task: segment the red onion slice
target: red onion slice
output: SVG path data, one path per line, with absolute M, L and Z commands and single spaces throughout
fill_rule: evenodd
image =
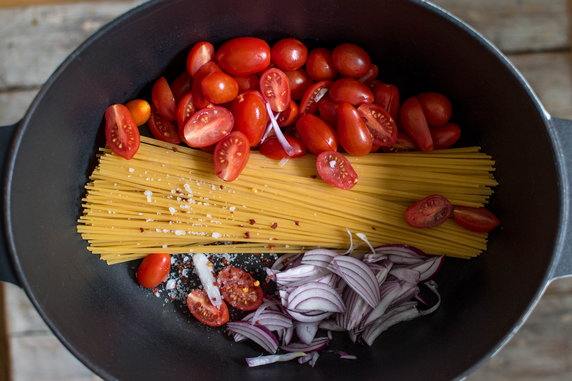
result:
M 254 325 L 259 325 L 264 327 L 271 331 L 277 331 L 282 330 L 286 328 L 293 327 L 293 323 L 291 319 L 287 316 L 281 312 L 270 310 L 265 310 L 264 312 L 257 314 L 256 312 L 248 315 L 241 321 L 247 321 Z
M 332 259 L 340 254 L 334 251 L 326 249 L 315 249 L 306 252 L 302 258 L 301 264 L 312 265 L 324 268 L 327 268 Z
M 287 310 L 287 313 L 295 320 L 301 322 L 305 322 L 309 323 L 314 322 L 319 322 L 331 316 L 332 312 L 311 311 L 307 312 L 301 312 L 293 310 Z
M 359 296 L 356 292 L 349 288 L 347 288 L 344 293 L 344 297 L 343 299 L 346 306 L 346 313 L 336 314 L 336 320 L 337 324 L 349 331 L 358 327 L 368 314 L 372 311 L 372 307 L 367 304 L 364 299 Z
M 404 321 L 411 320 L 420 316 L 420 314 L 415 305 L 415 303 L 409 303 L 390 310 L 380 319 L 373 324 L 366 327 L 361 337 L 365 343 L 371 346 L 376 338 L 383 332 L 394 325 Z
M 445 256 L 436 256 L 430 258 L 423 262 L 416 264 L 408 266 L 409 269 L 412 269 L 420 272 L 419 282 L 422 282 L 431 279 L 438 271 L 441 267 L 444 262 Z
M 415 284 L 399 281 L 388 281 L 380 286 L 381 300 L 374 308 L 362 323 L 361 327 L 365 327 L 383 315 L 393 302 L 401 298 L 405 295 L 409 295 L 411 298 L 411 290 L 417 288 Z
M 298 362 L 301 364 L 303 364 L 307 363 L 312 367 L 314 367 L 320 355 L 319 356 L 319 352 L 315 351 L 315 352 L 310 353 L 305 356 L 298 358 Z
M 276 353 L 279 345 L 277 338 L 269 330 L 262 326 L 256 325 L 252 325 L 248 322 L 242 321 L 226 322 L 226 326 L 229 331 L 242 335 L 256 343 L 269 353 Z
M 284 271 L 275 273 L 274 278 L 276 283 L 279 287 L 286 286 L 295 286 L 302 285 L 310 281 L 320 278 L 327 274 L 326 270 L 316 266 L 310 265 L 299 265 L 301 266 L 294 267 Z
M 249 367 L 253 367 L 265 365 L 273 363 L 280 362 L 290 361 L 297 358 L 302 357 L 308 355 L 303 352 L 292 352 L 294 353 L 289 353 L 277 355 L 269 355 L 261 356 L 250 358 L 246 358 L 246 361 Z
M 396 264 L 409 264 L 418 263 L 428 259 L 428 256 L 421 250 L 409 245 L 399 244 L 393 244 L 389 245 L 385 245 L 381 246 L 375 248 L 375 253 L 385 255 Z
M 265 102 L 266 108 L 268 112 L 271 124 L 274 130 L 276 136 L 281 145 L 286 153 L 290 156 L 294 153 L 294 149 L 287 140 L 281 130 L 277 122 L 276 118 L 271 109 L 269 103 Z
M 330 270 L 339 276 L 346 282 L 348 286 L 355 290 L 370 306 L 375 307 L 379 302 L 380 296 L 378 283 L 371 269 L 363 262 L 357 258 L 346 256 L 339 256 L 332 259 L 329 268 Z
M 199 253 L 192 256 L 194 266 L 201 283 L 211 302 L 215 307 L 219 307 L 222 303 L 222 297 L 218 288 L 212 265 L 205 254 Z
M 411 283 L 417 284 L 420 280 L 420 272 L 414 269 L 399 267 L 393 267 L 388 273 L 397 279 Z
M 327 337 L 320 337 L 314 339 L 311 343 L 307 344 L 301 343 L 294 343 L 284 346 L 280 346 L 281 349 L 287 352 L 299 352 L 297 351 L 310 352 L 317 351 L 325 349 L 329 345 L 330 341 Z
M 274 270 L 278 270 L 282 271 L 286 266 L 296 260 L 299 257 L 303 254 L 299 253 L 287 253 L 289 254 L 284 254 L 282 255 L 272 264 L 271 269 Z
M 342 332 L 346 331 L 346 329 L 339 325 L 333 320 L 331 319 L 327 319 L 329 320 L 324 320 L 320 322 L 319 323 L 319 328 L 328 331 L 328 333 L 333 332 Z
M 305 344 L 309 344 L 313 341 L 318 330 L 318 322 L 308 323 L 297 322 L 295 325 L 295 331 L 298 338 L 301 341 Z
M 420 314 L 423 315 L 427 315 L 435 311 L 440 306 L 441 302 L 441 298 L 440 294 L 437 289 L 437 283 L 431 280 L 426 282 L 425 281 L 424 286 L 425 286 L 435 294 L 437 298 L 437 302 L 431 308 L 424 310 L 420 310 Z
M 327 312 L 343 312 L 345 308 L 341 297 L 335 289 L 327 284 L 318 282 L 309 282 L 296 288 L 289 294 L 287 308 L 290 310 L 294 310 L 300 312 L 316 311 Z

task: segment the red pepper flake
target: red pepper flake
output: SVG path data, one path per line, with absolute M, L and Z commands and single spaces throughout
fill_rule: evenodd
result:
M 171 148 L 173 152 L 178 152 L 178 148 L 176 146 L 172 146 Z
M 271 244 L 267 246 L 269 247 L 268 248 L 271 250 L 276 248 L 276 245 Z
M 141 233 L 143 233 L 145 229 L 141 227 L 139 229 Z
M 191 263 L 189 262 L 185 263 L 184 263 L 183 267 L 188 268 L 191 266 Z
M 219 285 L 217 281 L 214 281 L 213 284 L 215 287 L 219 287 L 217 286 Z
M 262 257 L 261 262 L 264 263 L 268 262 L 268 259 L 267 258 L 263 258 Z
M 183 268 L 183 266 L 182 268 L 179 264 L 177 267 L 178 272 L 182 272 Z
M 246 238 L 250 238 L 250 231 L 249 233 L 248 231 L 244 233 L 244 237 Z
M 222 185 L 219 185 L 219 187 L 222 191 L 224 189 L 224 185 L 220 184 Z
M 294 221 L 294 223 L 296 226 L 300 226 L 300 221 Z
M 258 256 L 257 257 L 261 256 L 261 253 L 254 253 L 254 256 Z
M 188 277 L 184 276 L 181 276 L 180 279 L 181 282 L 186 283 L 188 281 Z
M 216 273 L 213 271 L 211 271 L 212 276 L 215 277 L 216 277 Z
M 172 303 L 175 299 L 175 298 L 169 295 L 168 298 Z
M 278 226 L 278 225 L 275 221 L 271 226 L 272 229 L 276 229 Z
M 227 266 L 229 265 L 229 261 L 225 258 L 222 258 L 221 263 L 222 261 L 223 265 Z
M 310 177 L 313 179 L 317 179 L 317 175 L 311 175 Z
M 249 221 L 250 225 L 253 225 L 257 222 L 253 219 L 250 219 Z
M 375 231 L 376 230 L 377 230 L 375 226 L 372 226 L 371 229 Z

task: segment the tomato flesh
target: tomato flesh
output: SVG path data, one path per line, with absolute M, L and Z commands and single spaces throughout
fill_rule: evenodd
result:
M 234 117 L 234 130 L 242 132 L 248 139 L 250 147 L 256 146 L 260 141 L 268 124 L 269 118 L 262 96 L 258 91 L 248 91 L 238 96 L 232 104 L 231 111 Z
M 267 68 L 270 63 L 271 57 L 271 51 L 269 45 L 262 39 L 251 37 L 239 37 L 227 41 L 220 46 L 215 55 L 216 60 L 224 71 L 235 76 L 245 76 L 257 73 Z
M 358 176 L 348 159 L 345 156 L 338 152 L 332 151 L 324 151 L 317 156 L 316 163 L 317 172 L 322 179 L 327 183 L 343 190 L 348 190 L 354 187 L 358 181 Z
M 300 117 L 296 123 L 296 129 L 303 143 L 309 151 L 317 155 L 325 151 L 336 151 L 338 147 L 338 139 L 336 134 L 330 125 L 318 117 L 312 114 L 305 114 Z
M 344 150 L 351 155 L 356 156 L 361 156 L 370 153 L 372 146 L 372 135 L 366 124 L 354 106 L 348 103 L 341 103 L 337 109 L 337 129 L 339 141 Z
M 241 131 L 235 131 L 217 143 L 215 147 L 213 156 L 215 172 L 218 177 L 225 181 L 232 181 L 236 179 L 245 167 L 248 161 L 250 153 L 250 148 L 248 139 Z
M 177 123 L 179 135 L 182 138 L 184 135 L 184 127 L 186 123 L 190 118 L 196 111 L 196 108 L 194 104 L 193 99 L 192 92 L 188 92 L 187 94 L 182 97 L 178 104 L 177 109 Z
M 290 105 L 291 97 L 290 88 L 287 76 L 281 70 L 274 68 L 270 68 L 263 73 L 260 78 L 260 90 L 262 95 L 273 111 L 277 112 L 281 112 L 287 109 Z
M 205 291 L 203 290 L 193 290 L 187 297 L 187 306 L 192 315 L 203 324 L 213 327 L 218 327 L 223 325 L 229 321 L 229 313 L 227 305 L 223 302 L 218 308 L 211 303 Z
M 434 194 L 426 197 L 409 206 L 406 210 L 405 217 L 406 222 L 411 226 L 417 228 L 428 228 L 440 225 L 448 219 L 451 215 L 453 208 L 449 200 L 442 196 Z
M 243 270 L 232 266 L 228 266 L 220 271 L 217 276 L 217 282 L 224 300 L 233 307 L 245 311 L 251 311 L 256 309 L 263 303 L 263 291 L 260 286 L 260 282 L 255 280 L 252 276 Z
M 276 136 L 269 137 L 260 145 L 259 152 L 265 156 L 272 159 L 276 160 L 280 160 L 288 158 L 295 158 L 303 156 L 306 154 L 306 149 L 300 140 L 294 137 L 289 135 L 285 135 L 286 139 L 293 149 L 291 156 L 286 152 L 280 142 Z
M 170 271 L 171 260 L 169 254 L 161 253 L 154 253 L 146 256 L 139 265 L 136 274 L 137 283 L 146 288 L 152 288 L 156 287 L 165 281 Z
M 127 107 L 121 104 L 116 104 L 108 107 L 105 112 L 106 127 L 105 128 L 106 141 L 111 150 L 115 153 L 127 159 L 131 159 L 138 150 L 140 143 L 140 133 Z
M 183 128 L 183 139 L 189 146 L 199 148 L 205 147 L 216 143 L 231 133 L 234 123 L 234 119 L 232 113 L 228 110 L 220 106 L 211 106 L 213 107 L 203 108 L 192 115 Z
M 300 103 L 299 110 L 301 115 L 306 113 L 313 114 L 318 111 L 318 104 L 323 97 L 327 94 L 333 82 L 331 81 L 321 81 L 314 84 L 307 89 Z
M 363 119 L 373 138 L 373 144 L 385 147 L 392 146 L 396 143 L 398 135 L 398 131 L 396 123 L 386 110 L 375 104 L 362 104 L 358 109 L 359 114 Z
M 182 142 L 179 135 L 178 129 L 174 122 L 171 121 L 166 118 L 153 109 L 151 115 L 149 119 L 148 124 L 149 129 L 154 137 L 159 140 L 174 144 L 178 144 Z
M 299 110 L 298 106 L 295 101 L 292 100 L 289 107 L 284 111 L 280 113 L 277 119 L 277 122 L 280 127 L 285 127 L 293 125 L 299 115 Z
M 478 207 L 454 206 L 453 211 L 453 219 L 457 224 L 470 231 L 480 233 L 486 233 L 491 231 L 497 227 L 500 223 L 500 220 L 489 210 L 483 207 Z

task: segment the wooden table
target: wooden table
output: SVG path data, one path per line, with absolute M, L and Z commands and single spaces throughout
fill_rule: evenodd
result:
M 121 1 L 96 1 L 79 3 L 68 0 L 56 4 L 48 0 L 0 0 L 0 103 L 0 124 L 14 123 L 21 118 L 40 86 L 73 49 L 102 25 L 141 2 L 137 0 Z M 434 1 L 475 27 L 508 55 L 529 81 L 548 109 L 555 116 L 572 118 L 572 91 L 570 25 L 570 8 L 567 0 L 438 0 Z M 490 361 L 468 379 L 474 381 L 502 381 L 507 380 L 548 381 L 572 380 L 572 278 L 558 280 L 552 284 L 528 320 L 512 341 Z M 16 381 L 46 380 L 77 381 L 98 379 L 66 350 L 51 333 L 33 308 L 21 289 L 11 285 L 3 285 L 0 300 L 6 322 L 5 335 L 0 335 L 0 378 Z M 32 6 L 21 6 L 32 2 Z

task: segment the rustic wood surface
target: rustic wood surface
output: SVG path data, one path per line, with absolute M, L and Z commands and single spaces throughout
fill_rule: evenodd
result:
M 15 123 L 21 118 L 40 86 L 73 49 L 102 25 L 142 1 L 102 1 L 73 3 L 69 0 L 51 5 L 17 6 L 18 1 L 0 0 L 0 119 L 0 125 Z M 572 118 L 572 61 L 570 37 L 570 8 L 568 0 L 435 0 L 437 4 L 469 23 L 507 54 L 528 80 L 551 114 L 559 117 Z M 557 381 L 572 380 L 572 277 L 553 282 L 531 316 L 512 341 L 491 360 L 468 379 L 472 381 L 503 381 L 508 380 L 541 381 Z M 11 381 L 49 380 L 76 381 L 98 380 L 96 376 L 71 355 L 51 333 L 33 308 L 21 289 L 11 285 L 4 285 L 3 290 L 9 357 L 0 361 L 11 370 Z M 49 0 L 25 0 L 29 3 L 47 3 Z

